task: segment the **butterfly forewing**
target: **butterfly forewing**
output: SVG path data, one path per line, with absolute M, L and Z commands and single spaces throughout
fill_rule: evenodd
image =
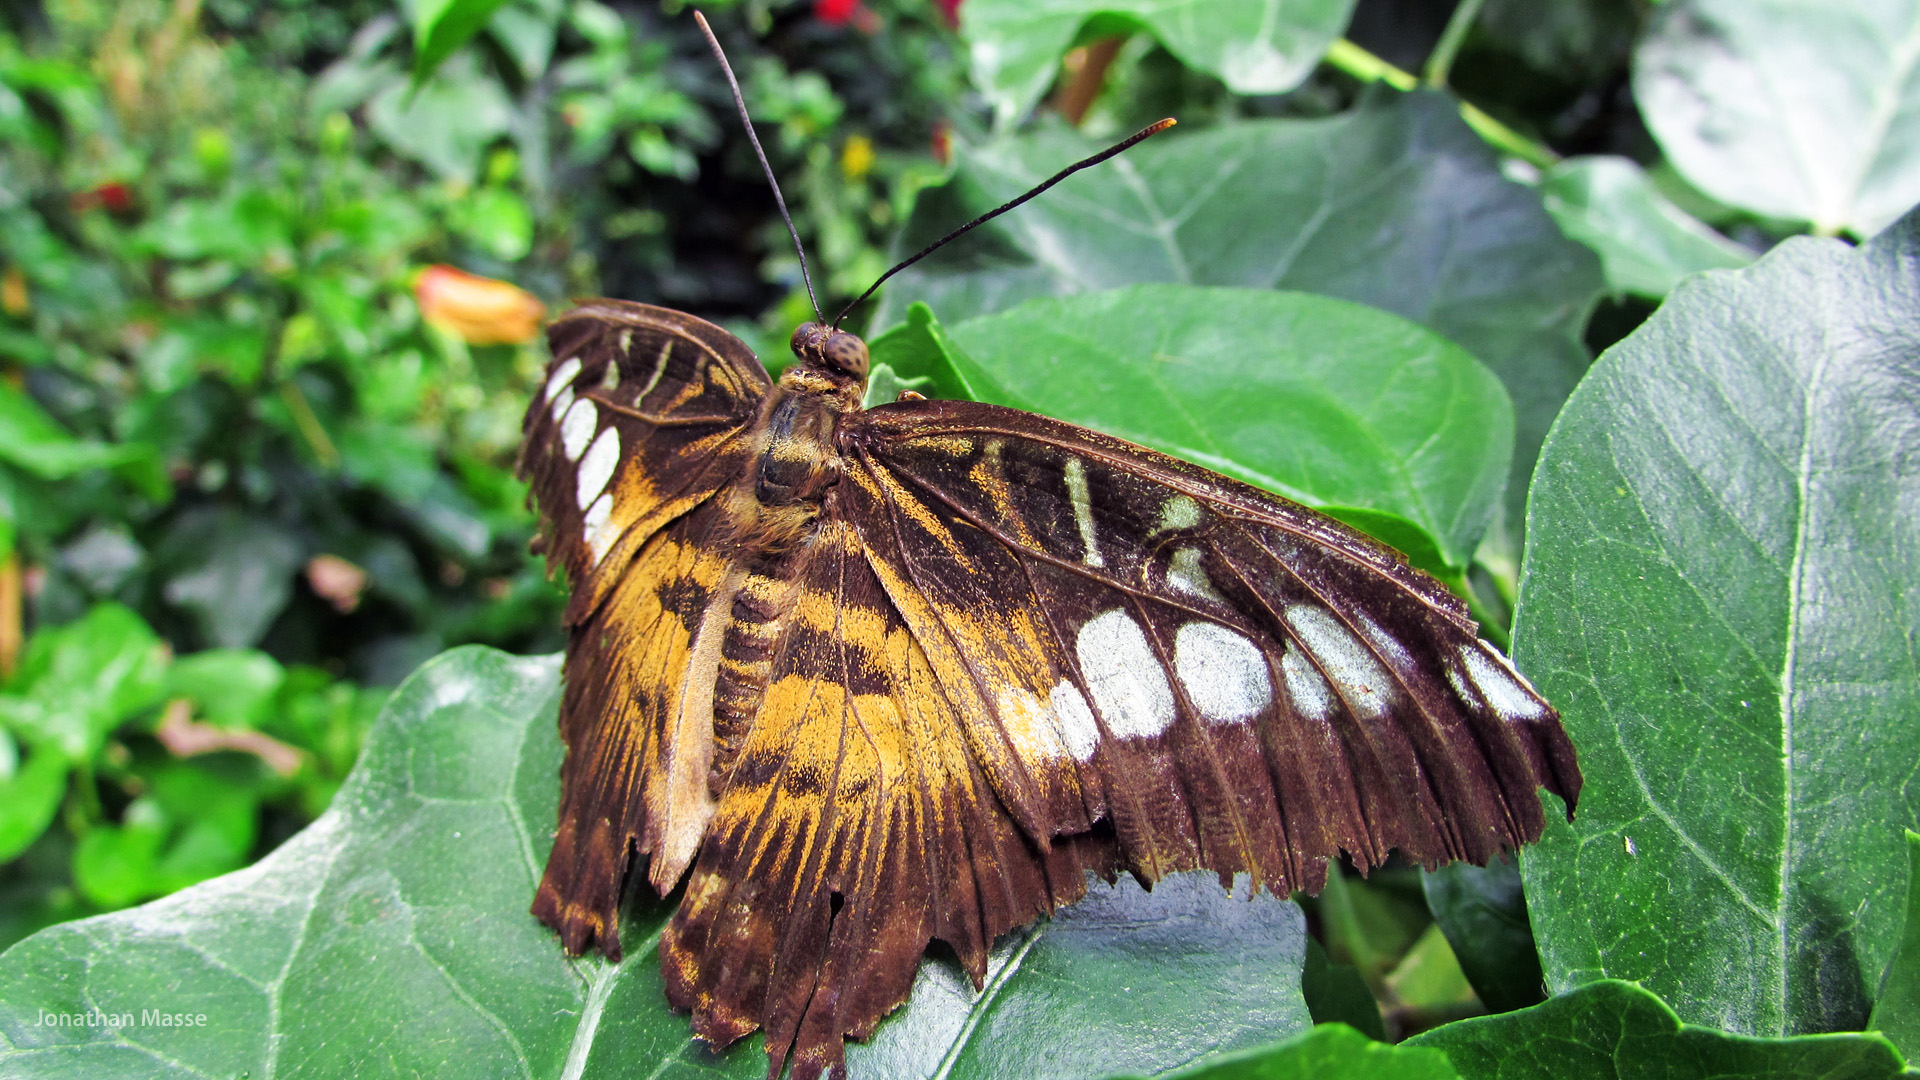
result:
M 565 567 L 574 586 L 569 622 L 577 623 L 612 584 L 624 562 L 652 532 L 735 479 L 745 465 L 746 435 L 771 384 L 765 370 L 742 342 L 717 326 L 678 312 L 623 301 L 599 300 L 575 309 L 549 327 L 551 365 L 523 424 L 522 472 L 530 479 L 545 527 L 550 560 Z
M 890 530 L 889 543 L 873 543 L 892 597 L 918 635 L 956 642 L 944 683 L 990 706 L 969 713 L 974 744 L 999 795 L 1038 839 L 1083 828 L 1086 815 L 1113 819 L 1127 864 L 1145 877 L 1192 866 L 1251 873 L 1275 889 L 1319 887 L 1327 861 L 1344 850 L 1365 867 L 1396 847 L 1427 866 L 1458 857 L 1481 861 L 1537 835 L 1544 823 L 1534 789 L 1541 784 L 1571 800 L 1579 784 L 1571 750 L 1550 709 L 1479 640 L 1457 599 L 1374 542 L 1319 515 L 1176 460 L 1060 422 L 983 404 L 924 402 L 883 407 L 861 415 L 848 433 L 849 473 L 863 497 L 848 504 L 866 531 Z M 1060 797 L 1078 791 L 1081 808 Z
M 617 905 L 633 856 L 673 849 L 682 869 L 696 846 L 712 806 L 698 762 L 711 738 L 711 700 L 701 698 L 695 640 L 734 566 L 726 544 L 718 540 L 714 495 L 744 470 L 749 432 L 770 382 L 751 352 L 730 333 L 681 313 L 618 301 L 596 301 L 561 318 L 548 331 L 553 360 L 526 419 L 521 467 L 540 509 L 550 564 L 565 568 L 572 585 L 562 735 L 567 745 L 559 832 L 533 909 L 576 953 L 594 943 L 617 957 Z

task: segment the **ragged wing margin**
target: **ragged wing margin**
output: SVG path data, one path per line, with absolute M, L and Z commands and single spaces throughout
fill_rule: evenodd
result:
M 573 588 L 566 619 L 570 634 L 560 725 L 567 751 L 558 833 L 532 909 L 576 954 L 594 944 L 616 958 L 619 896 L 635 855 L 653 853 L 677 836 L 688 858 L 712 801 L 685 779 L 699 753 L 698 739 L 677 739 L 669 724 L 680 715 L 696 646 L 692 638 L 727 567 L 713 539 L 713 513 L 698 510 L 746 467 L 746 436 L 771 383 L 745 344 L 719 328 L 680 313 L 621 301 L 594 301 L 562 317 L 548 330 L 553 362 L 525 420 L 520 473 L 531 481 L 550 566 L 564 567 Z

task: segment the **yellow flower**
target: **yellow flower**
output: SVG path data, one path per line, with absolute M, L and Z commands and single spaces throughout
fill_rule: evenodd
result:
M 533 295 L 511 283 L 470 274 L 447 265 L 434 265 L 421 272 L 415 282 L 415 294 L 423 317 L 429 322 L 452 332 L 471 345 L 516 344 L 532 341 L 546 312 L 543 304 Z
M 24 274 L 18 266 L 10 266 L 0 277 L 0 309 L 10 316 L 22 317 L 29 313 L 30 307 L 28 284 Z
M 843 173 L 847 178 L 856 180 L 866 175 L 874 163 L 874 151 L 870 139 L 861 135 L 855 135 L 848 138 L 843 148 L 841 163 Z

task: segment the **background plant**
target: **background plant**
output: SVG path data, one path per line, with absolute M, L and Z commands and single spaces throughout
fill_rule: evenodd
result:
M 1891 225 L 1920 195 L 1904 95 L 1912 33 L 1900 4 L 1663 3 L 1217 3 L 1197 22 L 1119 0 L 959 7 L 823 2 L 729 6 L 718 19 L 831 298 L 850 296 L 885 262 L 1121 133 L 1170 113 L 1183 125 L 902 275 L 870 311 L 877 401 L 905 386 L 1035 408 L 1169 449 L 1323 508 L 1388 539 L 1458 590 L 1565 714 L 1590 776 L 1581 816 L 1513 866 L 1337 875 L 1318 901 L 1223 906 L 1213 885 L 1111 890 L 1004 945 L 984 997 L 930 960 L 911 1004 L 850 1059 L 870 1075 L 1156 1074 L 1209 1051 L 1294 1039 L 1205 1066 L 1206 1075 L 1787 1075 L 1889 1076 L 1916 1044 L 1905 827 L 1920 821 L 1901 769 L 1919 756 L 1904 588 L 1913 578 L 1914 224 Z M 506 469 L 538 346 L 469 344 L 471 322 L 432 320 L 440 261 L 527 287 L 555 304 L 587 291 L 637 297 L 727 320 L 771 361 L 805 304 L 782 232 L 691 20 L 648 5 L 422 2 L 415 6 L 53 7 L 16 27 L 0 76 L 6 157 L 6 352 L 15 380 L 0 432 L 29 640 L 4 691 L 7 875 L 29 923 L 134 901 L 240 864 L 320 809 L 351 762 L 383 685 L 449 643 L 551 650 L 555 597 L 520 553 L 529 523 Z M 553 803 L 552 665 L 464 649 L 433 663 L 393 699 L 338 807 L 259 866 L 150 908 L 40 935 L 0 958 L 0 1037 L 56 1071 L 99 1053 L 271 1074 L 288 1046 L 322 1072 L 402 1070 L 428 1029 L 481 1071 L 577 1075 L 632 1066 L 758 1072 L 757 1050 L 701 1057 L 640 962 L 565 961 L 523 913 Z M 34 1009 L 133 1006 L 161 992 L 230 1003 L 216 1035 L 44 1038 L 25 1030 Z M 327 972 L 377 962 L 391 976 L 343 994 Z M 635 954 L 670 908 L 642 905 L 628 927 Z M 1200 377 L 1165 366 L 1207 353 Z

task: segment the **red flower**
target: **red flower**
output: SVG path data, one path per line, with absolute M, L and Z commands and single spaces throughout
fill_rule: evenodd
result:
M 936 4 L 940 9 L 950 27 L 957 30 L 960 24 L 959 11 L 962 0 L 935 0 Z
M 853 20 L 855 13 L 860 6 L 860 0 L 814 0 L 814 16 L 829 25 L 843 25 Z
M 77 193 L 70 197 L 70 206 L 78 214 L 99 206 L 115 214 L 126 213 L 133 208 L 134 199 L 131 187 L 124 182 L 106 182 L 86 191 Z

